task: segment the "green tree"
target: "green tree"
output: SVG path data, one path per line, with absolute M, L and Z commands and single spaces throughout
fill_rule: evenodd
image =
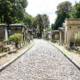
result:
M 23 21 L 27 26 L 27 27 L 31 29 L 34 21 L 34 18 L 30 15 L 27 13 L 25 13 L 24 21 Z
M 55 24 L 51 24 L 51 29 L 54 30 L 54 28 Z
M 37 25 L 38 26 L 37 29 L 38 31 L 39 29 L 40 35 L 41 36 L 44 28 L 42 16 L 41 14 L 38 14 L 35 19 L 36 19 Z
M 24 16 L 24 12 L 27 5 L 27 1 L 25 0 L 0 0 L 0 19 L 1 23 L 5 23 L 9 24 L 18 22 L 19 21 L 23 20 Z
M 56 15 L 57 14 L 58 14 L 64 11 L 68 13 L 71 13 L 72 9 L 72 3 L 68 1 L 64 1 L 66 2 L 61 2 L 57 7 Z
M 48 28 L 47 28 L 45 32 L 52 31 L 52 28 L 50 27 Z
M 25 9 L 26 8 L 28 4 L 27 0 L 16 0 L 16 3 L 14 3 L 18 5 L 16 5 L 17 11 L 16 17 L 18 20 L 18 22 L 23 21 L 24 17 Z
M 50 25 L 49 16 L 45 14 L 42 15 L 42 16 L 44 27 L 45 29 L 49 28 Z
M 80 18 L 80 2 L 78 3 L 77 3 L 73 6 L 72 11 L 70 17 L 73 18 Z
M 12 10 L 11 3 L 11 2 L 7 0 L 2 0 L 4 1 L 0 0 L 0 19 L 1 23 L 3 23 L 8 22 L 6 23 L 11 22 L 10 11 Z
M 37 22 L 35 18 L 34 17 L 34 21 L 32 25 L 33 31 L 34 32 L 36 32 L 37 26 Z
M 39 14 L 35 17 L 35 19 L 37 23 L 37 32 L 41 33 L 39 34 L 42 35 L 42 33 L 44 30 L 45 28 L 45 31 L 48 27 L 49 29 L 50 23 L 48 15 L 44 14 L 43 15 Z
M 62 24 L 66 18 L 70 18 L 69 14 L 67 12 L 63 12 L 59 14 L 58 15 L 54 25 L 54 30 L 58 30 L 59 27 L 62 27 Z

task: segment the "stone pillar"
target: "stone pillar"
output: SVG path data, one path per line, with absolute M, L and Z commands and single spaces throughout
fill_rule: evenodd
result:
M 55 40 L 55 33 L 53 33 L 53 40 Z
M 11 30 L 8 30 L 8 37 L 11 36 Z
M 51 38 L 51 42 L 52 40 L 52 32 L 50 36 Z
M 5 27 L 5 40 L 6 42 L 8 38 L 8 34 L 7 27 Z
M 25 39 L 27 42 L 27 29 L 25 32 Z
M 60 44 L 61 42 L 61 30 L 60 32 Z
M 24 28 L 22 28 L 22 32 L 23 40 L 24 42 Z
M 64 43 L 66 46 L 66 32 L 64 32 L 65 37 L 64 35 L 65 39 L 64 37 Z

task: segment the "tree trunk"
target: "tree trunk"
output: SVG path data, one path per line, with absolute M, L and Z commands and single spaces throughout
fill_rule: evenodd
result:
M 1 16 L 1 24 L 2 22 L 2 14 Z
M 4 15 L 4 24 L 5 22 L 5 13 Z

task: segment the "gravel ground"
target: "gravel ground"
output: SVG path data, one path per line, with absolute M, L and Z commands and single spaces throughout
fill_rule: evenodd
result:
M 4 70 L 1 72 L 0 73 L 0 80 L 80 80 L 80 70 L 79 70 L 74 66 L 75 65 L 71 63 L 61 52 L 50 44 L 45 41 L 41 40 L 36 40 L 36 45 L 25 54 L 9 66 Z

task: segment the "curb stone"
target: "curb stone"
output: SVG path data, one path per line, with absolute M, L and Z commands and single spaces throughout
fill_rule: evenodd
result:
M 61 53 L 65 54 L 65 56 L 77 67 L 80 71 L 80 65 L 73 59 L 67 54 L 63 52 L 63 51 L 53 44 L 54 43 L 49 42 L 49 43 L 61 51 Z
M 11 60 L 0 67 L 0 72 L 3 70 L 15 61 L 19 58 L 24 54 L 36 44 L 34 42 L 34 44 L 27 49 L 27 50 L 20 54 L 16 57 Z

